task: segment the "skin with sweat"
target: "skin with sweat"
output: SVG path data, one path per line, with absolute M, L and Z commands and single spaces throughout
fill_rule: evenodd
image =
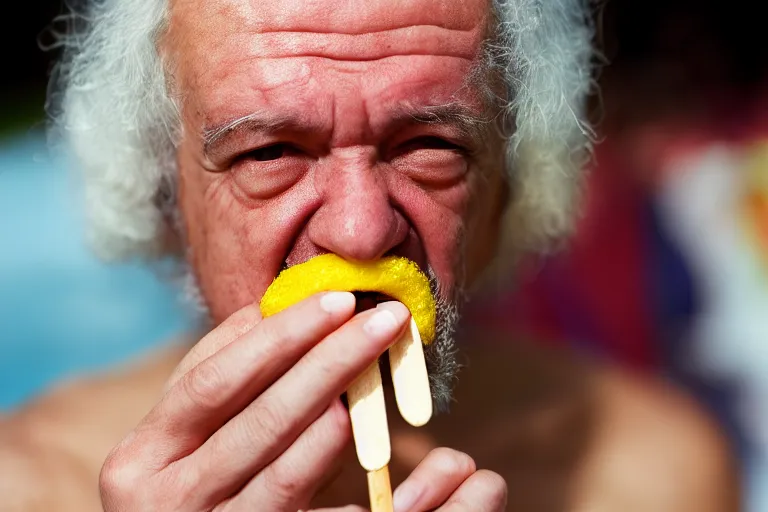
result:
M 172 0 L 167 30 L 160 44 L 183 126 L 178 152 L 179 202 L 190 261 L 217 326 L 190 350 L 188 344 L 118 373 L 64 386 L 0 422 L 0 496 L 13 499 L 3 510 L 102 510 L 96 483 L 100 471 L 105 510 L 167 510 L 172 502 L 184 510 L 251 510 L 269 500 L 285 500 L 282 510 L 319 506 L 366 503 L 365 476 L 354 461 L 346 412 L 337 399 L 345 384 L 323 366 L 348 373 L 348 383 L 364 368 L 381 353 L 393 337 L 372 336 L 360 326 L 376 312 L 353 315 L 352 305 L 323 314 L 316 296 L 283 313 L 307 322 L 280 321 L 280 314 L 262 320 L 255 305 L 279 270 L 329 251 L 352 261 L 374 260 L 389 254 L 402 255 L 435 272 L 445 298 L 475 279 L 489 261 L 505 199 L 500 142 L 488 125 L 487 93 L 475 78 L 483 39 L 487 34 L 489 6 L 484 0 L 282 0 Z M 408 510 L 464 510 L 500 511 L 509 487 L 508 511 L 584 511 L 722 512 L 739 510 L 728 452 L 715 430 L 691 404 L 665 388 L 503 337 L 468 331 L 465 364 L 452 413 L 437 417 L 421 431 L 404 426 L 391 411 L 394 484 L 408 477 L 415 501 Z M 268 419 L 299 421 L 289 415 L 302 406 L 307 410 L 322 392 L 332 404 L 289 442 L 257 443 Z M 303 488 L 298 476 L 310 466 L 324 477 L 322 490 Z M 249 482 L 224 481 L 225 477 L 262 458 L 269 466 L 246 473 Z M 277 340 L 269 336 L 314 322 L 313 332 Z M 388 310 L 404 329 L 407 310 L 391 303 Z M 291 410 L 268 408 L 289 396 Z M 224 417 L 205 414 L 210 408 L 228 409 Z M 300 507 L 292 500 L 298 491 L 307 494 Z M 222 405 L 222 389 L 236 397 Z M 468 456 L 438 446 L 449 446 L 473 454 Z M 282 486 L 263 485 L 282 478 Z

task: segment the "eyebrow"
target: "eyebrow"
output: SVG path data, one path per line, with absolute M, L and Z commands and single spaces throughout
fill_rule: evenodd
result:
M 417 124 L 436 125 L 449 125 L 458 128 L 464 137 L 478 138 L 488 124 L 489 120 L 486 115 L 480 114 L 474 109 L 462 102 L 452 102 L 447 104 L 433 105 L 424 105 L 414 106 L 406 103 L 401 105 L 396 111 L 395 122 L 408 122 Z
M 203 150 L 204 154 L 208 155 L 216 151 L 216 148 L 224 144 L 233 136 L 243 132 L 261 131 L 264 132 L 275 132 L 290 126 L 295 126 L 299 124 L 297 119 L 289 116 L 282 116 L 271 114 L 262 111 L 258 111 L 241 117 L 229 120 L 211 127 L 205 127 L 202 132 Z
M 396 108 L 394 114 L 393 124 L 451 125 L 457 128 L 463 136 L 475 139 L 479 137 L 489 121 L 485 115 L 478 114 L 476 110 L 463 103 L 457 102 L 452 102 L 447 104 L 433 105 L 423 105 L 415 106 L 408 103 L 403 103 Z M 258 111 L 213 126 L 204 128 L 202 133 L 203 151 L 206 156 L 216 152 L 218 148 L 226 144 L 232 137 L 244 132 L 276 132 L 284 129 L 303 125 L 305 129 L 313 130 L 297 117 L 289 115 L 278 115 L 262 111 Z

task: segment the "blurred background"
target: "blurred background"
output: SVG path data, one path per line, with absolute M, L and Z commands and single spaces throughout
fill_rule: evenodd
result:
M 0 53 L 6 65 L 0 85 L 0 412 L 14 408 L 52 383 L 86 371 L 94 371 L 138 355 L 169 340 L 190 325 L 192 315 L 179 299 L 173 281 L 157 279 L 157 269 L 149 269 L 137 264 L 106 265 L 94 259 L 85 246 L 77 184 L 62 152 L 50 150 L 46 141 L 44 105 L 48 78 L 55 52 L 40 50 L 51 45 L 51 21 L 64 10 L 62 1 L 35 0 L 14 5 L 14 16 L 4 16 L 0 24 Z
M 639 371 L 661 375 L 687 389 L 718 418 L 742 457 L 749 511 L 768 511 L 768 293 L 768 46 L 762 38 L 764 23 L 759 3 L 738 2 L 725 6 L 712 0 L 608 0 L 599 15 L 601 28 L 598 41 L 606 60 L 599 77 L 601 94 L 593 99 L 593 116 L 600 138 L 588 184 L 586 207 L 575 239 L 563 254 L 529 259 L 521 266 L 516 287 L 490 303 L 476 303 L 474 315 L 554 346 L 581 351 Z M 93 259 L 84 246 L 78 189 L 63 157 L 47 149 L 43 101 L 54 52 L 40 51 L 51 42 L 44 32 L 62 8 L 60 0 L 14 4 L 15 15 L 3 17 L 0 44 L 6 66 L 0 90 L 0 412 L 13 409 L 55 381 L 123 361 L 166 342 L 192 324 L 192 316 L 180 302 L 173 282 L 138 264 L 105 265 Z

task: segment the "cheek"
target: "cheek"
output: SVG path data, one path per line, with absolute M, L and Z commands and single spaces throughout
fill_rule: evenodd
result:
M 494 257 L 498 248 L 499 237 L 502 227 L 503 214 L 508 202 L 509 189 L 500 171 L 479 179 L 480 184 L 471 200 L 470 215 L 467 220 L 466 237 L 467 252 L 465 264 L 467 284 L 470 285 L 483 273 Z
M 399 172 L 407 176 L 416 183 L 429 190 L 442 191 L 455 193 L 452 189 L 466 179 L 469 168 L 467 159 L 455 152 L 435 149 L 422 149 L 424 150 L 410 152 L 393 160 L 391 166 Z M 450 202 L 451 198 L 444 198 Z
M 401 209 L 418 235 L 429 263 L 444 288 L 449 291 L 456 285 L 459 277 L 457 273 L 462 266 L 462 250 L 468 215 L 472 207 L 471 201 L 474 184 L 472 173 L 468 173 L 465 179 L 454 182 L 451 186 L 442 188 L 432 188 L 422 187 L 411 182 L 391 187 L 394 206 Z
M 253 189 L 255 182 L 260 193 L 263 183 L 250 180 L 248 171 L 213 174 L 203 173 L 191 162 L 180 162 L 181 176 L 181 207 L 186 229 L 191 261 L 214 320 L 219 322 L 244 306 L 258 301 L 281 267 L 307 222 L 320 207 L 326 207 L 313 184 L 312 173 L 300 173 L 283 191 L 283 180 L 278 180 L 281 191 L 274 197 L 263 197 Z M 456 179 L 445 182 L 420 183 L 417 178 L 391 168 L 385 174 L 392 207 L 400 210 L 416 233 L 427 262 L 436 274 L 442 286 L 449 293 L 460 279 L 457 273 L 463 267 L 462 248 L 479 203 L 477 188 L 483 181 L 473 169 L 458 174 Z
M 297 230 L 300 229 L 303 211 L 300 186 L 296 187 L 274 199 L 263 201 L 246 198 L 232 173 L 209 175 L 192 171 L 188 173 L 182 171 L 181 208 L 186 230 L 190 260 L 214 321 L 219 322 L 246 305 L 257 302 L 274 277 L 278 273 Z

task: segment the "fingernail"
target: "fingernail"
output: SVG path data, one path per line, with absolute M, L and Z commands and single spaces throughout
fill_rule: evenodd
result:
M 395 512 L 409 512 L 414 506 L 419 497 L 420 493 L 417 488 L 403 484 L 394 491 L 393 498 L 393 507 Z
M 404 323 L 410 317 L 410 313 L 408 309 L 400 302 L 396 301 L 389 301 L 380 303 L 376 306 L 376 310 L 383 310 L 390 311 L 396 318 L 399 323 Z
M 409 314 L 407 308 L 400 303 L 395 301 L 378 304 L 374 313 L 364 324 L 363 329 L 369 334 L 376 337 L 386 337 L 394 335 L 403 325 Z
M 366 322 L 363 327 L 363 328 L 368 334 L 378 338 L 379 337 L 384 337 L 393 334 L 398 329 L 399 325 L 396 317 L 391 311 L 385 310 L 377 310 Z
M 352 310 L 355 304 L 355 298 L 353 294 L 349 292 L 330 292 L 323 295 L 320 300 L 320 308 L 329 313 L 333 313 Z

